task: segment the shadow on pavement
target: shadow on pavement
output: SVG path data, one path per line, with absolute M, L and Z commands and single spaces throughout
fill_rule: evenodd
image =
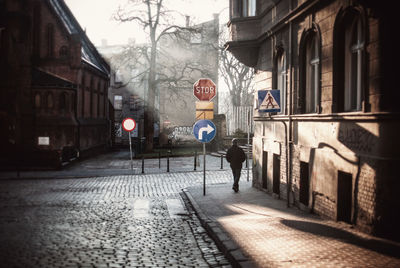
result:
M 347 231 L 326 225 L 308 221 L 303 221 L 283 219 L 279 222 L 289 227 L 300 231 L 309 233 L 320 236 L 331 238 L 337 240 L 367 249 L 375 251 L 388 256 L 396 257 L 400 257 L 400 246 L 392 243 L 381 240 L 375 239 L 365 239 L 357 236 Z

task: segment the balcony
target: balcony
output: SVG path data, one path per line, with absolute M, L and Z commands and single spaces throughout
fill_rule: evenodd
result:
M 228 50 L 240 61 L 246 65 L 250 67 L 255 67 L 257 63 L 259 46 L 261 45 L 258 39 L 260 35 L 260 19 L 259 16 L 235 18 L 230 21 L 228 25 L 230 34 L 230 40 L 225 45 Z

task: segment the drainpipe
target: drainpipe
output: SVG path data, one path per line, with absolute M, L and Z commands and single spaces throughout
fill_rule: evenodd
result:
M 292 42 L 293 29 L 292 26 L 292 20 L 289 23 L 289 74 L 290 74 L 289 78 L 290 86 L 289 98 L 288 121 L 288 131 L 286 143 L 287 157 L 287 166 L 286 164 L 287 170 L 286 172 L 287 176 L 287 206 L 290 207 L 290 195 L 292 191 L 292 151 L 291 149 L 293 141 L 292 140 L 292 117 L 291 117 L 293 106 L 293 91 L 294 87 L 293 83 L 292 62 L 293 49 Z M 292 5 L 292 1 L 289 1 L 289 9 L 291 13 L 293 8 Z

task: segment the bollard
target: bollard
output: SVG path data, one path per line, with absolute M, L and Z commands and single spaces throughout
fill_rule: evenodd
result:
M 159 169 L 161 169 L 161 152 L 158 152 L 159 164 Z
M 246 168 L 248 168 L 248 154 L 246 154 Z
M 221 154 L 221 165 L 220 169 L 223 169 L 223 154 Z
M 144 172 L 144 156 L 142 156 L 142 175 Z
M 197 161 L 197 151 L 195 151 L 194 158 L 194 171 L 196 171 Z
M 168 151 L 167 156 L 167 172 L 170 172 L 169 159 L 170 151 Z

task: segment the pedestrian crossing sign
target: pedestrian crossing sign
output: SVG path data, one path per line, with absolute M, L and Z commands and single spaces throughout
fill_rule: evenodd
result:
M 280 97 L 280 90 L 259 90 L 258 93 L 258 101 L 259 105 L 258 108 L 259 112 L 280 112 L 281 110 Z

